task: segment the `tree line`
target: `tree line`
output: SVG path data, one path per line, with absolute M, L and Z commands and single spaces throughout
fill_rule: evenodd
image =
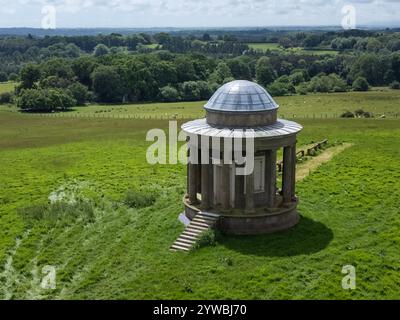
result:
M 353 48 L 336 55 L 317 55 L 301 51 L 279 50 L 262 52 L 253 50 L 232 35 L 215 37 L 205 32 L 201 37 L 189 36 L 175 36 L 165 33 L 125 36 L 114 34 L 103 36 L 47 37 L 38 39 L 33 37 L 7 37 L 0 39 L 0 59 L 14 59 L 16 66 L 15 70 L 9 64 L 1 65 L 0 81 L 8 80 L 17 81 L 16 102 L 21 109 L 29 111 L 44 111 L 65 110 L 75 105 L 83 105 L 88 102 L 111 103 L 150 101 L 188 101 L 208 99 L 219 86 L 234 79 L 244 79 L 256 81 L 267 88 L 272 95 L 305 94 L 312 92 L 341 92 L 351 90 L 368 90 L 370 86 L 390 85 L 393 89 L 400 87 L 400 51 L 395 49 L 394 40 L 400 37 L 398 33 L 380 34 L 360 31 L 338 33 L 328 32 L 322 34 L 306 33 L 283 34 L 280 42 L 290 37 L 298 41 L 306 42 L 318 37 L 318 42 L 309 45 L 320 45 L 326 42 L 337 43 L 343 38 L 351 40 L 356 36 L 368 43 L 378 41 L 383 45 L 366 44 L 365 50 L 357 50 Z M 15 49 L 14 55 L 8 53 Z

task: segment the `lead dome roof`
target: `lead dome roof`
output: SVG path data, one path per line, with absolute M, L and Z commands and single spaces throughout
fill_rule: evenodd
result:
M 235 80 L 224 85 L 217 90 L 204 107 L 207 110 L 219 112 L 254 112 L 274 110 L 280 107 L 279 106 L 265 89 L 256 83 L 245 80 Z

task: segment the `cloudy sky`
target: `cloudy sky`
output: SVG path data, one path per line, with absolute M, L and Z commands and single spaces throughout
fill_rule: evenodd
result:
M 357 25 L 376 24 L 382 25 L 395 24 L 400 25 L 400 0 L 353 0 L 349 1 L 339 0 L 12 0 L 0 0 L 0 27 L 41 27 L 43 21 L 49 21 L 47 15 L 55 11 L 55 22 L 57 28 L 68 27 L 204 27 L 259 26 L 310 25 L 340 25 L 343 18 L 342 9 L 345 5 L 353 5 L 356 11 L 356 17 Z

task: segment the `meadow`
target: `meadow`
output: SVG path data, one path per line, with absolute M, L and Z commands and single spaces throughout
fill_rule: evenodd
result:
M 282 50 L 282 47 L 278 44 L 280 43 L 248 43 L 248 46 L 253 49 L 265 51 L 270 50 Z
M 278 97 L 274 97 L 280 106 L 280 116 L 287 118 L 336 118 L 346 111 L 353 111 L 360 109 L 373 113 L 375 117 L 379 117 L 383 115 L 389 118 L 400 118 L 400 90 L 391 90 L 387 88 L 376 88 L 367 92 L 356 92 L 300 95 Z M 196 101 L 192 102 L 150 103 L 145 103 L 110 105 L 99 105 L 93 104 L 82 107 L 76 107 L 71 111 L 57 114 L 56 116 L 65 117 L 89 117 L 108 118 L 112 117 L 129 118 L 139 117 L 140 118 L 183 118 L 191 118 L 204 117 L 205 113 L 203 107 L 206 101 Z M 15 106 L 0 106 L 0 111 L 7 112 L 18 112 Z
M 14 91 L 15 86 L 15 82 L 9 81 L 7 82 L 0 82 L 0 94 L 6 92 L 10 92 Z
M 334 55 L 338 54 L 338 51 L 334 50 L 314 49 L 307 49 L 299 47 L 285 49 L 278 44 L 280 43 L 248 43 L 248 46 L 253 49 L 258 50 L 265 52 L 268 50 L 275 51 L 284 51 L 302 53 L 306 53 L 318 55 Z
M 186 171 L 183 165 L 149 165 L 146 161 L 146 149 L 152 143 L 145 141 L 146 132 L 153 128 L 168 128 L 168 120 L 101 118 L 40 117 L 18 113 L 3 106 L 0 110 L 0 246 L 0 298 L 65 299 L 182 299 L 399 299 L 400 273 L 399 259 L 400 231 L 399 205 L 400 201 L 400 119 L 298 119 L 304 128 L 299 137 L 299 146 L 327 138 L 332 142 L 347 142 L 353 145 L 313 172 L 297 185 L 301 223 L 288 231 L 269 235 L 237 237 L 219 235 L 215 246 L 201 248 L 188 254 L 168 251 L 169 247 L 184 228 L 176 218 L 183 209 L 181 200 L 185 191 Z M 399 94 L 391 91 L 282 97 L 277 99 L 281 105 L 281 113 L 313 114 L 322 113 L 334 114 L 346 109 L 362 109 L 376 113 L 397 114 L 399 106 Z M 78 108 L 72 112 L 93 113 L 113 108 L 111 113 L 171 114 L 176 113 L 197 117 L 202 115 L 201 102 L 121 106 L 93 106 Z M 155 202 L 148 206 L 130 207 L 123 201 L 128 190 L 145 191 L 156 195 Z M 357 269 L 357 289 L 348 291 L 341 288 L 342 267 L 350 263 Z M 40 288 L 42 268 L 47 265 L 55 266 L 57 271 L 57 286 L 54 291 Z M 32 215 L 45 207 L 54 196 L 68 200 L 63 208 L 55 210 L 60 216 Z

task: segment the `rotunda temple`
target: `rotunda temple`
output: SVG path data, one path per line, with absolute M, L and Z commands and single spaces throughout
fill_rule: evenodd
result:
M 188 122 L 182 125 L 182 129 L 188 135 L 189 157 L 187 183 L 187 193 L 184 198 L 185 214 L 191 221 L 199 212 L 206 212 L 219 217 L 217 227 L 222 231 L 229 234 L 256 234 L 273 232 L 289 228 L 298 223 L 299 217 L 297 210 L 298 199 L 295 192 L 296 160 L 296 137 L 303 127 L 299 123 L 278 118 L 277 113 L 279 106 L 264 88 L 251 81 L 237 80 L 227 83 L 218 89 L 205 106 L 206 118 Z M 278 175 L 277 164 L 278 156 L 283 159 L 282 175 Z M 236 158 L 239 153 L 245 160 L 239 163 Z M 240 147 L 238 152 L 235 147 Z

